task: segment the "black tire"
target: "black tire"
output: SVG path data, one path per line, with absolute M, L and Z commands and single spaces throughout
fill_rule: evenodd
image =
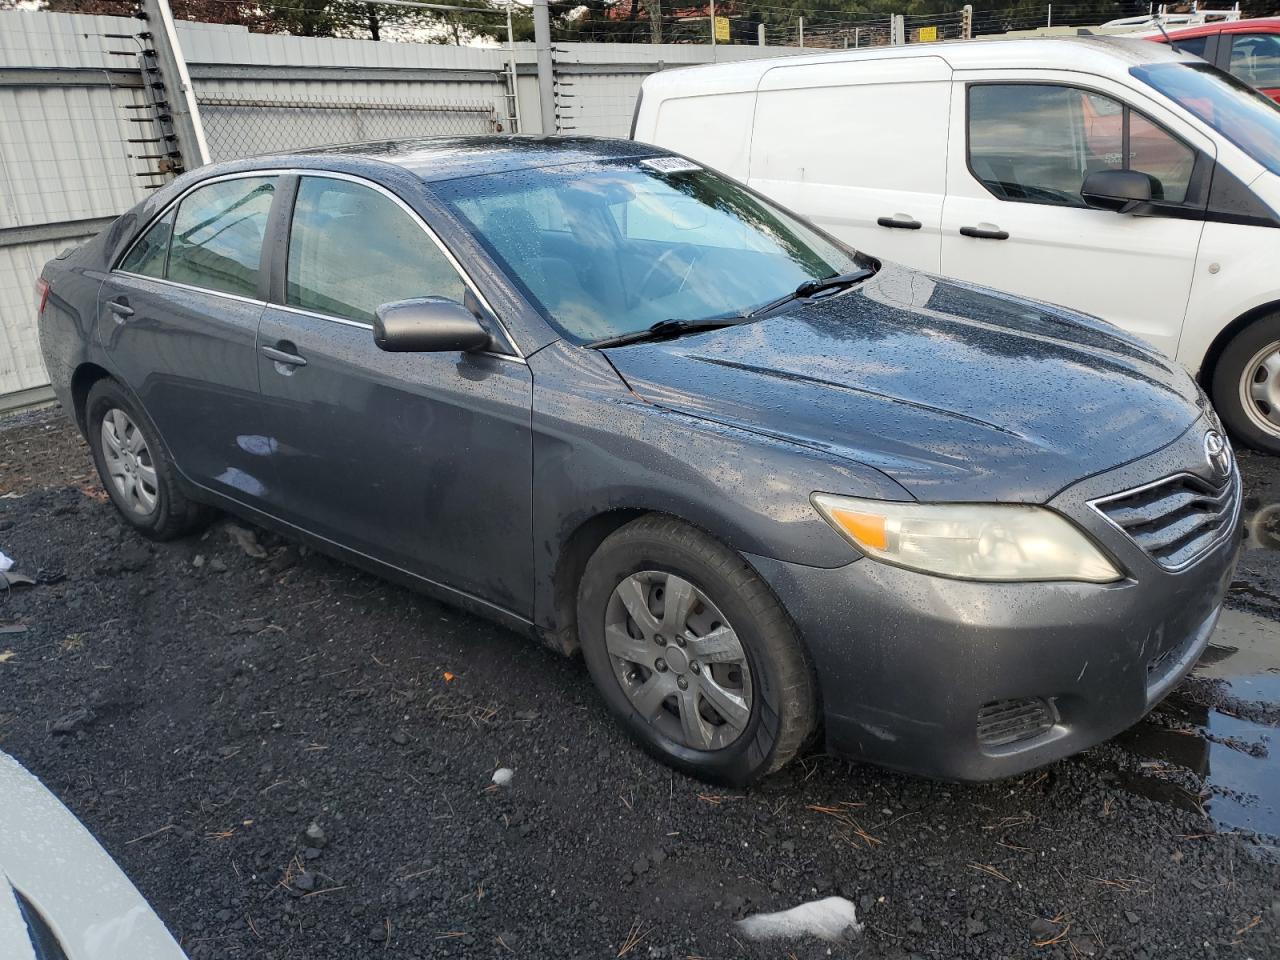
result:
M 1280 314 L 1273 314 L 1256 320 L 1234 336 L 1219 358 L 1214 370 L 1210 387 L 1211 399 L 1224 424 L 1233 437 L 1253 448 L 1267 453 L 1280 454 L 1280 410 L 1273 411 L 1274 429 L 1268 429 L 1265 411 L 1255 402 L 1248 401 L 1241 395 L 1259 372 L 1256 358 L 1270 347 L 1280 351 Z
M 213 513 L 210 507 L 191 501 L 181 490 L 174 468 L 154 426 L 143 410 L 116 381 L 105 377 L 91 387 L 85 402 L 85 419 L 90 447 L 102 484 L 124 520 L 145 537 L 159 541 L 175 539 L 195 531 L 208 523 Z M 154 506 L 145 512 L 136 499 L 131 501 L 112 478 L 104 451 L 103 420 L 115 410 L 123 412 L 145 443 L 141 464 L 154 470 L 155 484 L 147 486 L 148 495 L 154 495 Z
M 734 786 L 745 785 L 781 768 L 798 753 L 816 729 L 818 718 L 818 692 L 812 668 L 793 623 L 765 581 L 733 551 L 696 528 L 667 516 L 650 515 L 631 522 L 607 537 L 589 561 L 578 591 L 578 627 L 581 646 L 590 673 L 610 710 L 645 749 L 660 760 L 699 779 Z M 637 710 L 614 669 L 627 662 L 611 656 L 605 641 L 606 613 L 616 588 L 628 578 L 645 571 L 656 571 L 684 579 L 702 593 L 732 626 L 749 666 L 751 690 L 750 716 L 737 740 L 717 749 L 694 749 L 664 734 Z M 662 708 L 676 713 L 674 699 Z

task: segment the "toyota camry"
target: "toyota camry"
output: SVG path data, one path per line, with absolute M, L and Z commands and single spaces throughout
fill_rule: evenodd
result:
M 907 269 L 851 249 L 736 182 L 664 150 L 624 141 L 485 137 L 368 144 L 210 165 L 184 175 L 45 268 L 37 289 L 44 358 L 63 406 L 87 437 L 105 488 L 127 523 L 160 540 L 191 533 L 217 509 L 232 512 L 582 656 L 606 706 L 643 746 L 671 765 L 712 781 L 743 784 L 779 768 L 818 736 L 830 751 L 934 777 L 991 780 L 1085 749 L 1136 722 L 1191 669 L 1212 633 L 1239 546 L 1240 479 L 1214 413 L 1189 375 L 1145 344 L 1098 319 Z

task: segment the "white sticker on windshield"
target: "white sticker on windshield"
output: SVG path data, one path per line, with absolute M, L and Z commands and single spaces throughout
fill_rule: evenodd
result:
M 703 169 L 700 165 L 679 157 L 657 157 L 641 161 L 640 165 L 663 174 L 699 172 Z

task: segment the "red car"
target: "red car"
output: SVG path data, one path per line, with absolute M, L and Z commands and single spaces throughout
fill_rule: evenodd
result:
M 1148 36 L 1151 40 L 1162 43 L 1171 42 L 1175 48 L 1200 57 L 1228 72 L 1280 103 L 1280 16 L 1219 22 L 1170 31 L 1167 38 L 1159 34 Z

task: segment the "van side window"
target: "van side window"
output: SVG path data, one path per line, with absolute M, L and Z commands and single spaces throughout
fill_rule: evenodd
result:
M 1176 39 L 1170 44 L 1174 49 L 1180 52 L 1184 52 L 1203 59 L 1206 51 L 1208 36 L 1202 36 L 1198 37 L 1185 39 Z
M 1152 191 L 1156 199 L 1178 204 L 1184 202 L 1195 159 L 1194 151 L 1153 122 L 1110 97 L 1070 86 L 1042 84 L 975 84 L 969 87 L 968 136 L 969 163 L 972 173 L 996 198 L 1011 201 L 1082 207 L 1081 186 L 1088 175 L 1099 170 L 1132 169 L 1152 175 L 1160 186 Z
M 300 182 L 292 218 L 287 261 L 286 300 L 289 305 L 350 320 L 372 323 L 377 306 L 405 299 L 438 296 L 462 302 L 466 288 L 460 275 L 415 219 L 390 198 L 371 188 L 344 180 L 304 176 Z

